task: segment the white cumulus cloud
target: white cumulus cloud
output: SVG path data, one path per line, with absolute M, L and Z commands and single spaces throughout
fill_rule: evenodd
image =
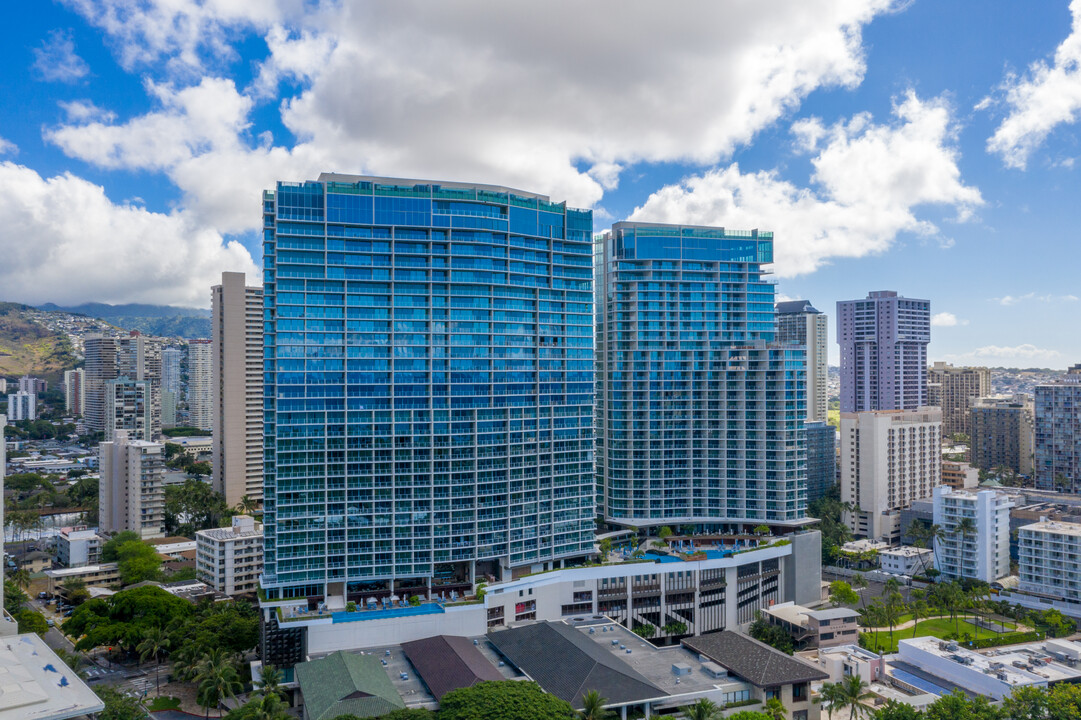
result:
M 53 30 L 39 48 L 34 49 L 34 58 L 33 69 L 43 80 L 73 83 L 88 75 L 90 71 L 86 62 L 75 53 L 75 46 L 70 31 Z
M 800 0 L 768 5 L 748 0 L 673 4 L 559 1 L 541 4 L 462 2 L 327 3 L 315 6 L 290 0 L 150 0 L 133 5 L 116 0 L 66 0 L 108 34 L 126 66 L 155 72 L 161 66 L 181 69 L 146 85 L 161 108 L 125 122 L 69 122 L 46 135 L 71 155 L 103 167 L 161 169 L 184 192 L 186 205 L 200 218 L 226 231 L 256 228 L 259 216 L 240 213 L 220 196 L 222 188 L 255 196 L 275 179 L 307 179 L 320 170 L 493 182 L 544 192 L 579 206 L 591 206 L 618 183 L 621 170 L 640 161 L 715 163 L 798 107 L 803 98 L 819 88 L 858 86 L 865 70 L 861 31 L 876 15 L 891 10 L 891 0 Z M 206 59 L 230 54 L 230 37 L 246 28 L 263 32 L 270 52 L 251 87 L 241 90 L 211 74 L 192 86 L 183 71 L 206 67 Z M 297 142 L 287 146 L 247 136 L 252 108 L 284 77 L 300 82 L 298 93 L 281 101 L 282 119 Z
M 933 315 L 931 319 L 931 325 L 937 327 L 951 327 L 968 324 L 967 320 L 957 318 L 955 314 L 948 312 L 941 312 Z
M 10 162 L 0 162 L 0 253 L 6 260 L 0 267 L 0 282 L 6 297 L 29 303 L 142 302 L 196 306 L 208 306 L 210 286 L 220 280 L 221 271 L 232 270 L 249 273 L 253 282 L 260 281 L 260 274 L 247 250 L 237 242 L 224 242 L 220 233 L 192 223 L 190 216 L 180 211 L 168 214 L 149 212 L 145 208 L 111 203 L 102 187 L 67 173 L 46 179 L 30 168 Z M 258 214 L 258 198 L 253 198 L 251 212 Z
M 631 215 L 632 220 L 718 225 L 742 229 L 757 228 L 775 230 L 777 274 L 783 277 L 811 272 L 831 257 L 858 257 L 886 250 L 901 231 L 939 238 L 939 227 L 915 214 L 917 208 L 928 205 L 952 206 L 959 220 L 966 220 L 984 202 L 978 189 L 962 183 L 955 144 L 955 129 L 947 103 L 941 99 L 921 100 L 911 90 L 894 106 L 894 121 L 877 125 L 869 115 L 861 114 L 827 128 L 816 119 L 798 122 L 793 129 L 802 147 L 819 153 L 812 159 L 814 188 L 800 187 L 779 177 L 777 172 L 743 173 L 737 164 L 707 172 L 659 190 Z
M 1061 295 L 1057 295 L 1049 293 L 1039 294 L 1033 291 L 1022 295 L 1007 295 L 1000 297 L 991 298 L 990 300 L 1002 306 L 1014 306 L 1027 301 L 1050 303 L 1055 302 L 1073 302 L 1078 300 L 1077 296 L 1071 294 Z
M 1060 364 L 1063 356 L 1061 352 L 1053 349 L 1039 347 L 1032 344 L 1025 343 L 1015 346 L 1004 346 L 990 345 L 977 348 L 967 353 L 945 355 L 947 361 L 957 364 L 988 365 L 1003 367 L 1019 367 L 1048 366 L 1052 363 Z
M 1072 26 L 1068 36 L 1057 48 L 1051 61 L 1035 61 L 1024 75 L 1009 74 L 1002 84 L 1003 101 L 1008 108 L 1008 114 L 988 140 L 987 145 L 989 151 L 1000 155 L 1007 166 L 1024 169 L 1031 155 L 1058 125 L 1075 123 L 1081 113 L 1081 0 L 1071 0 Z M 977 105 L 978 110 L 996 103 L 990 98 Z

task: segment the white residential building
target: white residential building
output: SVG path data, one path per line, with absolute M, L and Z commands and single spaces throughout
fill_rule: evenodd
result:
M 196 532 L 196 569 L 198 578 L 220 592 L 230 595 L 256 592 L 263 565 L 263 527 L 250 516 L 240 515 L 233 518 L 232 527 L 203 530 Z
M 247 287 L 244 273 L 224 272 L 221 284 L 212 287 L 212 371 L 213 487 L 224 495 L 229 505 L 236 505 L 245 496 L 259 502 L 263 497 L 263 296 L 262 287 Z
M 1014 507 L 1014 501 L 1005 494 L 989 490 L 975 491 L 958 490 L 945 485 L 934 489 L 933 504 L 933 523 L 944 529 L 948 537 L 936 541 L 936 567 L 943 575 L 953 578 L 970 578 L 990 583 L 1009 574 L 1010 509 Z M 971 519 L 975 531 L 965 537 L 957 530 L 963 518 Z
M 37 398 L 36 394 L 25 391 L 18 391 L 20 392 L 8 395 L 8 405 L 7 416 L 11 421 L 34 420 L 37 418 L 36 406 L 37 402 Z
M 854 535 L 896 543 L 901 536 L 900 512 L 917 500 L 930 496 L 934 488 L 941 484 L 941 409 L 933 407 L 922 407 L 915 411 L 889 410 L 840 414 L 841 475 L 841 501 L 855 505 L 859 511 L 845 514 L 845 520 Z
M 64 566 L 70 568 L 77 568 L 100 563 L 101 550 L 103 542 L 101 537 L 93 530 L 74 530 L 65 528 L 57 537 L 57 560 Z
M 1081 602 L 1081 524 L 1042 520 L 1019 528 L 1019 591 L 1075 603 Z
M 100 483 L 99 488 L 99 528 L 104 532 L 113 533 L 129 530 L 138 532 L 144 539 L 163 536 L 164 474 L 164 444 L 142 440 L 129 440 L 127 431 L 117 430 L 113 440 L 99 444 Z
M 921 574 L 931 567 L 933 562 L 933 551 L 928 548 L 921 548 L 910 546 L 900 546 L 879 551 L 880 570 L 888 573 L 909 576 Z

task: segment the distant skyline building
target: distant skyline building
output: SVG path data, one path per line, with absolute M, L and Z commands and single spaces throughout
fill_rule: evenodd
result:
M 118 377 L 117 360 L 118 362 L 117 339 L 96 334 L 84 336 L 83 345 L 85 362 L 84 367 L 85 402 L 84 419 L 90 431 L 105 432 L 105 413 L 106 391 L 105 383 Z
M 782 301 L 776 304 L 777 318 L 777 341 L 781 343 L 791 343 L 805 346 L 807 355 L 806 400 L 808 422 L 826 422 L 828 411 L 828 316 L 815 308 L 807 300 Z
M 65 412 L 77 416 L 83 415 L 85 411 L 85 372 L 83 367 L 71 370 L 65 370 L 64 375 Z
M 915 411 L 876 411 L 840 414 L 841 474 L 841 502 L 854 504 L 860 510 L 854 514 L 845 513 L 845 521 L 856 536 L 896 543 L 901 536 L 900 512 L 916 501 L 931 496 L 934 488 L 941 484 L 941 409 L 934 407 L 923 407 Z
M 943 435 L 947 439 L 956 434 L 971 436 L 970 415 L 970 408 L 977 399 L 991 394 L 991 375 L 988 367 L 956 367 L 944 362 L 935 362 L 928 372 L 927 383 L 927 405 L 941 407 L 943 411 Z
M 262 288 L 247 286 L 244 273 L 225 272 L 219 285 L 212 287 L 211 390 L 213 449 L 213 487 L 224 495 L 229 506 L 236 505 L 245 496 L 257 501 L 263 499 L 263 317 L 264 313 Z
M 1024 394 L 980 397 L 970 407 L 970 456 L 972 465 L 986 471 L 1007 468 L 1019 474 L 1031 476 L 1033 467 L 1034 419 L 1034 405 L 1032 397 Z
M 189 415 L 188 421 L 191 426 L 206 430 L 212 430 L 214 414 L 213 409 L 212 374 L 212 341 L 208 339 L 195 339 L 188 342 L 188 367 L 187 400 Z
M 636 527 L 685 524 L 736 529 L 759 525 L 798 526 L 806 522 L 807 480 L 805 349 L 775 342 L 774 285 L 766 281 L 764 266 L 773 262 L 773 233 L 620 221 L 596 241 L 597 351 L 596 420 L 597 475 L 603 518 L 609 523 Z
M 25 375 L 19 378 L 19 391 L 37 395 L 47 392 L 48 384 L 46 380 Z
M 144 539 L 163 536 L 164 476 L 164 444 L 128 438 L 127 431 L 121 430 L 116 432 L 113 440 L 99 444 L 99 528 L 108 534 L 129 530 L 139 533 Z
M 592 553 L 595 501 L 592 458 L 593 322 L 591 255 L 592 214 L 536 194 L 492 186 L 327 174 L 314 182 L 284 183 L 264 195 L 265 411 L 264 590 L 268 598 L 324 596 L 330 608 L 343 608 L 347 598 L 363 601 L 373 588 L 422 594 L 469 587 L 477 576 L 511 577 L 513 569 L 544 570 Z
M 161 345 L 133 330 L 128 336 L 120 338 L 105 337 L 99 334 L 88 335 L 84 339 L 84 370 L 85 404 L 84 419 L 89 430 L 108 433 L 109 391 L 107 385 L 109 381 L 125 378 L 134 381 L 147 381 L 149 385 L 150 439 L 159 438 L 161 433 L 161 382 L 162 362 Z
M 117 437 L 117 432 L 124 432 L 129 439 L 136 440 L 151 441 L 155 439 L 152 397 L 152 383 L 148 380 L 134 380 L 125 376 L 106 382 L 104 439 L 110 441 Z
M 1081 523 L 1043 520 L 1019 527 L 1018 534 L 1019 591 L 1051 599 L 1058 599 L 1075 604 L 1081 602 Z
M 837 429 L 826 422 L 805 422 L 807 444 L 807 503 L 826 496 L 838 483 L 837 476 Z
M 180 394 L 182 387 L 182 368 L 185 352 L 181 347 L 170 346 L 162 349 L 162 390 Z
M 18 393 L 8 394 L 7 416 L 12 422 L 27 420 L 37 420 L 37 395 L 33 393 L 21 390 Z
M 1068 368 L 1067 374 L 1056 383 L 1036 386 L 1034 409 L 1035 440 L 1034 447 L 1034 474 L 1037 488 L 1046 489 L 1061 489 L 1077 493 L 1081 487 L 1081 363 Z
M 840 348 L 840 411 L 844 413 L 884 410 L 914 410 L 927 405 L 927 346 L 930 340 L 930 301 L 905 298 L 892 291 L 875 291 L 863 299 L 837 302 L 838 340 Z

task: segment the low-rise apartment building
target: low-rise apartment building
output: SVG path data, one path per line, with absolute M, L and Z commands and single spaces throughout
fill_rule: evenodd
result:
M 1019 528 L 1019 588 L 1020 592 L 1076 603 L 1081 602 L 1081 524 L 1044 520 Z
M 990 583 L 1009 574 L 1010 552 L 1010 510 L 1015 504 L 1006 494 L 990 490 L 976 492 L 953 489 L 944 485 L 934 489 L 934 523 L 945 530 L 947 537 L 935 540 L 936 551 L 936 567 L 944 576 L 952 578 L 968 578 Z M 970 532 L 963 532 L 966 525 L 972 528 Z
M 774 605 L 762 611 L 764 617 L 768 622 L 785 630 L 800 647 L 826 647 L 853 643 L 858 641 L 860 612 L 847 608 L 831 608 L 815 610 L 789 602 Z
M 933 551 L 928 548 L 921 548 L 910 546 L 899 546 L 883 550 L 879 552 L 880 569 L 885 572 L 893 574 L 911 576 L 924 573 L 927 569 L 933 566 Z
M 231 596 L 239 594 L 256 592 L 263 565 L 263 527 L 250 516 L 242 515 L 233 517 L 232 527 L 203 530 L 196 532 L 196 570 L 198 578 L 217 590 Z
M 64 528 L 57 537 L 57 559 L 60 564 L 69 568 L 77 568 L 95 564 L 100 560 L 103 539 L 93 530 Z

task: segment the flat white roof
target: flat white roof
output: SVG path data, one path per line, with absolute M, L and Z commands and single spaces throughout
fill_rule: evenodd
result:
M 1081 537 L 1081 523 L 1076 523 L 1053 521 L 1041 521 L 1023 526 L 1019 530 L 1025 531 Z
M 102 711 L 105 705 L 93 692 L 36 634 L 28 633 L 0 639 L 0 720 L 63 720 Z

